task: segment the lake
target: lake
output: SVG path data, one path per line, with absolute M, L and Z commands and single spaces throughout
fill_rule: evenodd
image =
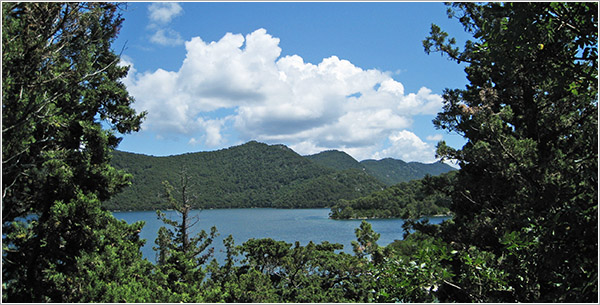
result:
M 251 238 L 271 238 L 291 243 L 299 241 L 301 245 L 305 245 L 310 241 L 317 243 L 327 241 L 344 245 L 343 252 L 352 253 L 351 241 L 356 240 L 355 229 L 359 227 L 362 220 L 334 220 L 327 218 L 331 209 L 287 209 L 254 208 L 250 209 L 229 209 L 195 210 L 190 212 L 190 217 L 199 217 L 199 222 L 192 230 L 192 235 L 203 229 L 209 233 L 211 227 L 215 226 L 220 235 L 214 240 L 212 245 L 215 249 L 215 256 L 220 263 L 224 262 L 224 248 L 222 240 L 231 234 L 235 240 L 235 244 L 239 245 Z M 159 228 L 166 225 L 156 217 L 156 211 L 133 211 L 129 212 L 113 212 L 115 217 L 130 223 L 142 220 L 146 223 L 140 234 L 141 238 L 146 239 L 146 244 L 142 249 L 143 256 L 153 262 L 156 262 L 156 253 L 152 248 Z M 402 219 L 373 219 L 368 221 L 372 226 L 374 231 L 381 235 L 378 244 L 384 246 L 403 237 Z M 438 224 L 450 217 L 429 217 L 430 223 Z M 165 214 L 171 219 L 181 221 L 176 211 L 166 211 Z

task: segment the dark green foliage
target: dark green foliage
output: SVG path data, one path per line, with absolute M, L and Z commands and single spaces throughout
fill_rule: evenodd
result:
M 401 183 L 381 191 L 375 192 L 367 196 L 351 200 L 339 200 L 336 205 L 331 208 L 330 218 L 337 219 L 376 218 L 418 218 L 425 216 L 448 214 L 451 201 L 449 196 L 454 182 L 456 172 L 451 172 L 436 177 L 426 176 L 424 179 Z
M 434 121 L 437 126 L 464 135 L 468 142 L 461 150 L 448 148 L 443 142 L 438 145 L 438 155 L 459 160 L 461 168 L 452 195 L 454 222 L 447 225 L 441 233 L 445 241 L 452 244 L 459 258 L 451 264 L 455 276 L 444 288 L 443 300 L 491 302 L 598 302 L 598 209 L 598 108 L 597 81 L 598 7 L 596 2 L 453 4 L 449 12 L 458 19 L 476 40 L 467 42 L 461 52 L 439 27 L 432 26 L 431 36 L 424 41 L 426 52 L 439 51 L 453 59 L 468 64 L 465 69 L 470 83 L 464 90 L 446 90 L 444 94 L 444 109 Z
M 306 157 L 302 157 L 283 145 L 267 145 L 253 141 L 242 145 L 212 152 L 204 152 L 165 157 L 156 157 L 117 151 L 113 153 L 112 163 L 115 168 L 124 170 L 133 175 L 132 185 L 119 194 L 106 201 L 104 206 L 113 210 L 144 210 L 168 207 L 159 198 L 156 190 L 160 188 L 162 181 L 172 182 L 177 180 L 174 169 L 187 167 L 191 183 L 191 190 L 199 196 L 192 208 L 235 208 L 258 207 L 303 208 L 331 207 L 340 199 L 354 199 L 383 189 L 385 185 L 379 181 L 378 177 L 391 173 L 393 177 L 386 177 L 386 181 L 406 180 L 423 177 L 428 174 L 436 175 L 453 169 L 444 163 L 425 164 L 388 159 L 380 161 L 368 161 L 369 166 L 376 170 L 364 169 L 362 165 L 343 152 L 330 151 Z
M 379 160 L 366 160 L 359 162 L 342 151 L 331 150 L 308 156 L 305 157 L 324 166 L 337 170 L 342 170 L 353 169 L 365 172 L 383 182 L 387 185 L 391 185 L 416 179 L 420 179 L 428 175 L 436 176 L 451 171 L 456 170 L 448 165 L 441 162 L 427 164 L 416 162 L 407 162 L 390 158 Z
M 143 276 L 153 268 L 147 260 L 143 260 L 140 248 L 146 242 L 138 238 L 143 223 L 128 225 L 123 221 L 116 220 L 110 212 L 100 209 L 100 202 L 92 196 L 86 196 L 81 193 L 69 203 L 57 202 L 52 206 L 48 220 L 42 222 L 40 218 L 34 218 L 27 224 L 21 221 L 13 222 L 7 231 L 6 239 L 12 241 L 9 245 L 3 244 L 5 254 L 3 268 L 3 296 L 10 300 L 22 300 L 37 299 L 43 301 L 78 302 L 100 301 L 113 302 L 126 300 L 131 301 L 139 300 L 137 295 L 127 295 L 129 289 L 137 289 L 140 294 L 150 294 L 151 285 L 142 284 L 151 280 Z M 38 250 L 37 266 L 27 265 L 12 265 L 26 259 L 31 260 L 32 253 L 20 253 L 21 249 Z M 35 283 L 30 283 L 27 277 L 36 273 L 30 269 L 43 270 Z M 34 229 L 49 233 L 44 235 L 37 233 Z
M 204 152 L 165 157 L 154 157 L 115 151 L 112 164 L 117 168 L 126 170 L 134 176 L 131 187 L 106 202 L 104 206 L 110 209 L 124 210 L 128 209 L 139 210 L 161 208 L 169 208 L 159 198 L 156 190 L 160 188 L 162 181 L 168 181 L 172 183 L 177 180 L 176 169 L 186 166 L 191 184 L 189 190 L 199 196 L 191 208 L 194 208 L 294 207 L 325 207 L 333 205 L 340 198 L 351 199 L 382 189 L 383 185 L 375 179 L 358 171 L 348 171 L 338 172 L 316 164 L 297 154 L 283 145 L 267 145 L 253 141 L 239 146 L 212 152 Z
M 336 202 L 341 199 L 349 199 L 361 197 L 374 191 L 382 190 L 384 186 L 377 180 L 365 173 L 355 170 L 344 170 L 324 175 L 283 188 L 276 196 L 273 202 L 273 207 L 290 208 L 307 208 L 330 207 Z
M 135 175 L 133 191 L 141 199 L 130 206 L 105 200 L 128 184 L 131 177 L 109 165 L 111 151 L 120 142 L 112 130 L 103 130 L 99 120 L 105 120 L 121 133 L 138 130 L 143 115 L 136 115 L 123 85 L 118 81 L 128 70 L 117 66 L 118 57 L 109 49 L 121 23 L 116 6 L 108 3 L 2 3 L 3 89 L 3 215 L 2 300 L 13 302 L 472 302 L 597 302 L 598 289 L 597 148 L 597 2 L 573 3 L 457 3 L 449 10 L 475 38 L 461 52 L 440 28 L 435 26 L 424 43 L 427 52 L 439 51 L 460 62 L 466 62 L 470 83 L 465 90 L 446 90 L 444 110 L 434 122 L 437 126 L 462 134 L 469 140 L 460 151 L 439 143 L 438 155 L 459 160 L 461 171 L 402 184 L 336 208 L 337 213 L 395 213 L 415 218 L 431 208 L 449 206 L 455 217 L 439 226 L 407 220 L 405 239 L 384 247 L 377 245 L 378 235 L 365 220 L 357 230 L 352 255 L 339 252 L 341 245 L 327 243 L 302 245 L 268 239 L 250 240 L 238 247 L 230 236 L 224 240 L 227 256 L 224 266 L 209 260 L 216 228 L 190 238 L 188 231 L 195 221 L 186 217 L 190 209 L 205 206 L 300 206 L 303 201 L 324 205 L 337 199 L 368 193 L 381 186 L 345 155 L 329 151 L 317 161 L 343 171 L 326 168 L 296 154 L 284 146 L 269 146 L 255 142 L 217 152 L 158 158 L 115 152 L 114 167 L 127 169 Z M 156 241 L 159 257 L 157 266 L 141 258 L 139 233 L 144 223 L 126 224 L 101 207 L 101 202 L 121 208 L 152 206 L 160 201 L 182 214 L 181 222 L 159 216 L 174 229 L 161 228 Z M 387 168 L 379 174 L 400 179 L 395 170 L 404 164 L 394 159 L 373 163 Z M 187 167 L 187 174 L 178 179 L 172 170 Z M 161 200 L 156 192 L 163 180 L 166 193 Z M 405 206 L 393 205 L 394 198 L 408 198 Z
M 442 240 L 416 232 L 406 236 L 404 240 L 397 240 L 382 250 L 385 256 L 381 263 L 373 265 L 373 282 L 375 294 L 373 298 L 378 302 L 439 302 L 438 294 L 440 288 L 452 275 L 448 270 L 444 263 L 453 259 L 453 255 L 448 246 Z
M 357 257 L 362 258 L 369 256 L 377 261 L 380 260 L 381 254 L 378 252 L 379 248 L 377 241 L 381 235 L 372 230 L 371 225 L 367 222 L 363 220 L 361 223 L 360 227 L 355 230 L 355 233 L 357 237 L 357 241 L 352 241 L 353 251 Z
M 429 164 L 425 164 L 417 162 L 411 162 L 407 163 L 401 160 L 388 158 L 380 160 L 364 160 L 359 163 L 364 167 L 366 172 L 377 178 L 388 185 L 393 185 L 402 182 L 407 182 L 411 180 L 424 178 L 427 175 L 431 175 L 435 176 L 455 170 L 454 168 L 446 164 L 439 162 Z
M 210 234 L 203 230 L 195 236 L 190 236 L 190 230 L 199 220 L 190 217 L 189 213 L 194 200 L 194 195 L 189 193 L 189 180 L 185 170 L 181 175 L 179 187 L 180 199 L 173 198 L 174 188 L 168 182 L 164 181 L 164 199 L 170 208 L 176 211 L 181 217 L 181 221 L 169 219 L 164 213 L 157 211 L 157 217 L 172 228 L 160 227 L 156 241 L 158 254 L 157 271 L 158 282 L 168 295 L 168 299 L 164 302 L 199 302 L 203 300 L 199 294 L 206 271 L 203 266 L 212 255 L 214 248 L 209 248 L 217 234 L 216 228 L 212 226 Z
M 127 133 L 138 130 L 143 114 L 139 115 L 130 107 L 132 100 L 119 79 L 126 75 L 128 68 L 116 66 L 120 58 L 109 48 L 122 23 L 117 5 L 109 3 L 24 3 L 2 2 L 2 198 L 3 252 L 2 261 L 3 301 L 18 302 L 75 302 L 89 300 L 118 300 L 112 297 L 120 290 L 139 286 L 134 279 L 148 270 L 148 263 L 141 260 L 139 233 L 140 224 L 126 225 L 101 208 L 100 202 L 127 185 L 129 176 L 109 166 L 110 152 L 120 141 L 114 132 Z M 138 300 L 122 292 L 119 300 Z M 111 130 L 102 129 L 101 120 L 111 125 Z M 116 289 L 107 285 L 127 282 Z M 139 293 L 148 293 L 144 288 Z
M 363 166 L 356 160 L 349 155 L 344 152 L 335 150 L 328 150 L 312 155 L 306 156 L 306 158 L 314 162 L 327 167 L 337 170 L 343 170 L 352 169 L 363 170 Z
M 343 253 L 335 253 L 335 251 L 341 249 L 342 245 L 325 242 L 319 244 L 309 243 L 303 247 L 297 242 L 293 244 L 268 239 L 252 239 L 237 248 L 245 257 L 239 266 L 229 267 L 228 271 L 221 272 L 221 277 L 212 278 L 208 281 L 207 290 L 216 290 L 221 293 L 214 299 L 207 299 L 212 302 L 366 302 L 371 294 L 368 282 L 360 276 L 367 271 L 368 262 L 363 259 Z M 225 279 L 225 282 L 215 281 L 217 279 Z
M 238 247 L 234 246 L 231 236 L 224 241 L 227 249 L 227 261 L 222 267 L 213 262 L 209 268 L 211 275 L 204 287 L 207 302 L 386 302 L 425 302 L 440 301 L 437 297 L 438 288 L 453 275 L 444 267 L 444 262 L 455 259 L 456 251 L 452 252 L 443 241 L 418 232 L 408 235 L 405 240 L 396 242 L 384 248 L 376 244 L 379 236 L 373 231 L 370 224 L 365 221 L 356 230 L 357 241 L 353 243 L 355 255 L 336 252 L 341 249 L 341 245 L 324 242 L 320 244 L 309 243 L 305 246 L 268 239 L 252 239 Z M 434 232 L 439 232 L 439 227 L 420 223 L 414 226 Z M 243 254 L 243 259 L 237 264 L 233 263 L 237 254 Z
M 144 222 L 129 225 L 122 221 L 116 221 L 107 211 L 105 217 L 110 219 L 107 227 L 98 231 L 104 238 L 95 251 L 83 253 L 77 259 L 73 268 L 78 271 L 67 276 L 64 272 L 49 271 L 49 276 L 53 281 L 54 288 L 60 297 L 55 299 L 64 302 L 105 302 L 109 303 L 124 302 L 142 302 L 158 298 L 159 287 L 153 276 L 154 265 L 147 260 L 143 259 L 140 249 L 146 241 L 139 239 L 139 234 Z
M 385 248 L 377 245 L 379 234 L 373 231 L 370 224 L 364 221 L 356 231 L 357 242 L 353 242 L 355 256 L 339 252 L 343 245 L 326 242 L 317 245 L 311 242 L 304 246 L 271 239 L 251 239 L 240 246 L 236 246 L 231 235 L 223 241 L 226 249 L 226 262 L 221 266 L 214 260 L 207 265 L 205 261 L 192 261 L 183 251 L 179 235 L 171 233 L 156 242 L 170 247 L 170 257 L 156 266 L 157 271 L 148 276 L 156 280 L 156 292 L 150 296 L 144 293 L 145 301 L 158 302 L 314 302 L 422 302 L 438 300 L 435 292 L 450 275 L 441 262 L 452 259 L 453 254 L 441 240 L 419 233 L 409 234 L 405 241 L 398 241 Z M 430 231 L 439 231 L 438 226 L 420 225 L 424 228 L 428 227 Z

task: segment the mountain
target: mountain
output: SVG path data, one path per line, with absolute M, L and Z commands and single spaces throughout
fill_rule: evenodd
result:
M 434 176 L 455 170 L 456 169 L 442 162 L 427 164 L 416 162 L 412 162 L 408 163 L 401 160 L 388 158 L 380 160 L 366 160 L 359 162 L 370 174 L 386 184 L 391 185 L 416 179 L 420 179 L 429 174 Z
M 356 160 L 352 157 L 346 153 L 341 151 L 335 150 L 327 150 L 329 151 L 324 151 L 317 154 L 306 156 L 306 158 L 314 162 L 329 168 L 337 170 L 341 170 L 354 169 L 363 170 L 363 166 Z
M 299 155 L 284 145 L 268 145 L 253 141 L 242 145 L 216 151 L 192 153 L 163 157 L 156 157 L 118 151 L 114 151 L 111 163 L 115 168 L 124 170 L 133 175 L 132 184 L 109 200 L 103 203 L 106 208 L 113 210 L 137 210 L 164 209 L 168 207 L 161 195 L 163 189 L 162 181 L 169 181 L 177 191 L 180 185 L 181 172 L 185 171 L 189 179 L 188 195 L 197 196 L 193 208 L 291 207 L 298 208 L 331 207 L 340 199 L 352 199 L 367 195 L 374 191 L 383 189 L 385 185 L 371 176 L 356 169 L 337 171 L 319 164 Z
M 383 190 L 374 192 L 366 196 L 351 200 L 340 199 L 331 209 L 330 218 L 337 219 L 376 218 L 408 218 L 417 219 L 423 216 L 440 215 L 448 215 L 451 203 L 451 199 L 448 195 L 451 191 L 456 179 L 456 170 L 436 176 L 426 176 L 425 178 L 398 183 Z
M 405 161 L 389 158 L 378 160 L 366 160 L 359 162 L 344 152 L 333 150 L 323 152 L 305 157 L 321 165 L 337 170 L 358 169 L 380 180 L 389 186 L 399 183 L 422 178 L 428 175 L 436 176 L 456 169 L 442 162 L 427 164 L 416 162 L 403 162 Z
M 416 171 L 417 175 L 423 177 L 426 175 L 438 176 L 439 175 L 456 170 L 456 168 L 442 162 L 427 163 L 413 162 L 408 162 L 408 166 L 412 168 Z

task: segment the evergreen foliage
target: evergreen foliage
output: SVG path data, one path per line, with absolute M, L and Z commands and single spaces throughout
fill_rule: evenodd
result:
M 426 164 L 418 162 L 407 162 L 390 158 L 386 158 L 381 160 L 364 160 L 360 162 L 343 152 L 334 150 L 330 150 L 305 157 L 324 166 L 337 170 L 342 170 L 353 169 L 362 171 L 374 177 L 389 186 L 408 181 L 423 178 L 427 175 L 431 175 L 436 176 L 450 171 L 454 171 L 454 168 L 441 162 Z
M 189 178 L 184 170 L 181 174 L 180 187 L 180 199 L 175 199 L 173 195 L 174 187 L 164 181 L 164 198 L 170 208 L 174 209 L 181 217 L 181 221 L 169 219 L 163 212 L 157 211 L 158 218 L 173 229 L 160 227 L 156 241 L 158 247 L 153 249 L 158 251 L 157 274 L 159 284 L 168 296 L 167 302 L 201 302 L 202 299 L 190 292 L 201 290 L 205 275 L 205 270 L 203 266 L 213 254 L 215 248 L 209 248 L 217 233 L 216 227 L 212 227 L 210 233 L 203 230 L 194 237 L 190 236 L 189 231 L 199 220 L 189 216 L 194 197 L 189 191 Z
M 193 153 L 166 157 L 155 157 L 115 151 L 112 163 L 116 168 L 125 170 L 133 175 L 132 186 L 105 202 L 104 206 L 109 209 L 118 210 L 145 210 L 169 208 L 167 204 L 159 198 L 157 191 L 164 180 L 173 183 L 178 180 L 177 170 L 185 166 L 190 180 L 190 191 L 198 196 L 191 209 L 206 208 L 237 208 L 260 207 L 301 208 L 330 207 L 339 199 L 351 199 L 366 195 L 376 190 L 380 190 L 385 186 L 374 178 L 357 170 L 336 171 L 322 166 L 308 160 L 282 145 L 268 145 L 252 141 L 245 144 L 217 151 Z
M 110 152 L 120 141 L 114 132 L 126 133 L 137 131 L 144 115 L 136 113 L 130 106 L 132 101 L 120 79 L 126 75 L 128 68 L 118 66 L 119 57 L 109 48 L 122 23 L 117 5 L 109 3 L 60 3 L 40 2 L 30 3 L 2 2 L 2 226 L 2 261 L 3 301 L 18 302 L 74 302 L 96 297 L 107 299 L 116 294 L 121 287 L 108 287 L 121 282 L 130 282 L 128 288 L 138 285 L 134 279 L 144 273 L 149 266 L 141 260 L 139 233 L 142 224 L 126 225 L 101 208 L 101 202 L 126 185 L 130 176 L 109 166 Z M 101 120 L 112 126 L 109 130 L 102 129 Z M 102 298 L 104 292 L 111 293 Z
M 361 164 L 347 154 L 337 151 L 329 151 L 306 157 L 302 157 L 283 145 L 269 145 L 252 141 L 245 144 L 217 151 L 193 153 L 164 157 L 156 157 L 117 151 L 113 151 L 112 165 L 133 175 L 132 185 L 105 202 L 104 207 L 113 210 L 147 210 L 168 208 L 166 202 L 160 199 L 157 192 L 163 181 L 173 182 L 177 180 L 177 169 L 186 167 L 191 183 L 190 188 L 198 197 L 192 208 L 236 208 L 259 207 L 294 208 L 310 208 L 331 207 L 341 199 L 349 200 L 368 195 L 375 191 L 381 191 L 386 186 L 377 178 L 387 172 L 396 175 L 386 181 L 406 180 L 431 174 L 435 175 L 453 168 L 443 163 L 425 164 L 414 162 L 408 163 L 398 160 L 387 160 L 367 162 L 382 173 L 374 174 L 377 170 L 364 169 Z
M 451 201 L 449 196 L 456 176 L 456 172 L 452 172 L 435 177 L 427 176 L 420 180 L 413 180 L 409 182 L 405 182 L 389 187 L 384 190 L 375 192 L 367 196 L 350 200 L 340 199 L 331 209 L 330 218 L 337 219 L 376 218 L 411 218 L 415 219 L 425 216 L 448 214 Z
M 306 156 L 306 158 L 314 162 L 327 167 L 337 170 L 343 170 L 352 169 L 363 170 L 363 166 L 356 160 L 352 157 L 346 153 L 341 151 L 335 150 L 328 150 L 315 154 Z
M 456 169 L 446 164 L 439 162 L 429 164 L 425 164 L 417 162 L 407 162 L 390 158 L 386 158 L 381 160 L 365 160 L 361 162 L 368 173 L 377 178 L 388 185 L 394 185 L 399 183 L 417 179 L 421 179 L 428 175 L 439 175 Z
M 267 239 L 252 239 L 237 247 L 231 235 L 224 240 L 227 258 L 224 266 L 211 259 L 210 247 L 217 229 L 190 238 L 188 231 L 195 221 L 186 216 L 191 208 L 207 203 L 192 195 L 199 190 L 237 205 L 246 204 L 241 198 L 263 203 L 316 199 L 325 202 L 345 192 L 349 194 L 373 180 L 356 168 L 343 171 L 328 169 L 295 154 L 285 147 L 252 143 L 219 152 L 157 158 L 116 152 L 114 166 L 122 168 L 134 164 L 129 170 L 144 182 L 157 178 L 143 174 L 152 169 L 165 188 L 163 199 L 140 193 L 145 199 L 179 211 L 181 222 L 159 215 L 171 228 L 161 228 L 156 242 L 160 260 L 156 265 L 142 258 L 141 222 L 130 225 L 116 219 L 100 204 L 128 184 L 131 176 L 110 166 L 111 152 L 119 142 L 114 130 L 123 133 L 137 130 L 143 117 L 130 107 L 131 100 L 120 80 L 128 69 L 116 65 L 118 58 L 109 47 L 122 22 L 116 5 L 108 3 L 3 3 L 3 62 L 3 171 L 2 302 L 442 302 L 598 302 L 597 143 L 597 3 L 452 3 L 449 15 L 457 18 L 474 37 L 461 52 L 440 28 L 434 25 L 424 44 L 426 52 L 439 51 L 457 61 L 469 63 L 466 70 L 471 84 L 464 90 L 446 90 L 444 110 L 433 122 L 439 127 L 463 134 L 469 141 L 460 151 L 439 143 L 438 155 L 460 161 L 461 171 L 402 184 L 355 202 L 356 206 L 375 207 L 374 201 L 394 208 L 384 196 L 441 200 L 455 216 L 441 225 L 407 219 L 404 238 L 382 248 L 377 243 L 379 236 L 365 220 L 355 232 L 354 255 L 339 252 L 341 245 L 328 243 L 300 245 Z M 342 193 L 294 195 L 328 183 L 342 189 Z M 178 179 L 171 174 L 183 164 L 194 164 Z M 102 130 L 101 119 L 113 125 L 111 130 Z M 345 158 L 335 166 L 342 168 L 353 162 Z M 193 188 L 194 183 L 210 185 L 212 189 Z M 417 217 L 410 209 L 400 213 Z M 153 162 L 131 162 L 150 158 Z
M 470 83 L 465 89 L 446 90 L 444 94 L 444 108 L 434 121 L 437 126 L 463 135 L 468 141 L 461 150 L 451 149 L 442 142 L 438 146 L 439 156 L 458 160 L 461 167 L 451 196 L 454 221 L 445 226 L 440 236 L 457 251 L 457 259 L 450 264 L 454 276 L 445 286 L 443 300 L 489 302 L 598 302 L 598 296 L 598 84 L 597 29 L 598 7 L 596 2 L 547 3 L 458 3 L 450 6 L 449 15 L 458 19 L 475 40 L 467 42 L 462 52 L 455 45 L 455 41 L 434 24 L 424 44 L 426 52 L 440 52 L 459 62 L 467 63 L 465 70 Z

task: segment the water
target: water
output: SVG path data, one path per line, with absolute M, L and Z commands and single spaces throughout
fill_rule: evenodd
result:
M 192 235 L 203 229 L 208 232 L 212 226 L 216 227 L 219 235 L 213 242 L 212 246 L 215 250 L 215 256 L 219 262 L 223 263 L 225 255 L 222 240 L 229 235 L 233 236 L 236 245 L 239 245 L 251 238 L 271 238 L 291 243 L 299 241 L 301 245 L 306 245 L 310 241 L 317 243 L 328 241 L 332 243 L 341 243 L 344 247 L 343 252 L 352 253 L 351 241 L 356 240 L 355 229 L 359 227 L 362 220 L 333 220 L 328 218 L 330 209 L 285 209 L 254 208 L 250 209 L 231 209 L 195 210 L 190 212 L 190 217 L 198 217 L 199 221 L 192 231 Z M 156 254 L 153 248 L 159 227 L 166 225 L 159 220 L 154 211 L 136 211 L 132 212 L 113 212 L 116 218 L 131 223 L 142 220 L 146 223 L 140 234 L 142 239 L 146 239 L 146 243 L 142 250 L 143 256 L 153 262 L 156 260 Z M 367 220 L 372 226 L 373 230 L 381 235 L 378 244 L 384 246 L 403 237 L 402 225 L 404 221 L 400 219 L 378 219 L 376 220 Z M 180 220 L 177 213 L 173 211 L 165 211 L 166 216 L 175 220 Z M 429 217 L 430 223 L 440 223 L 449 217 Z

